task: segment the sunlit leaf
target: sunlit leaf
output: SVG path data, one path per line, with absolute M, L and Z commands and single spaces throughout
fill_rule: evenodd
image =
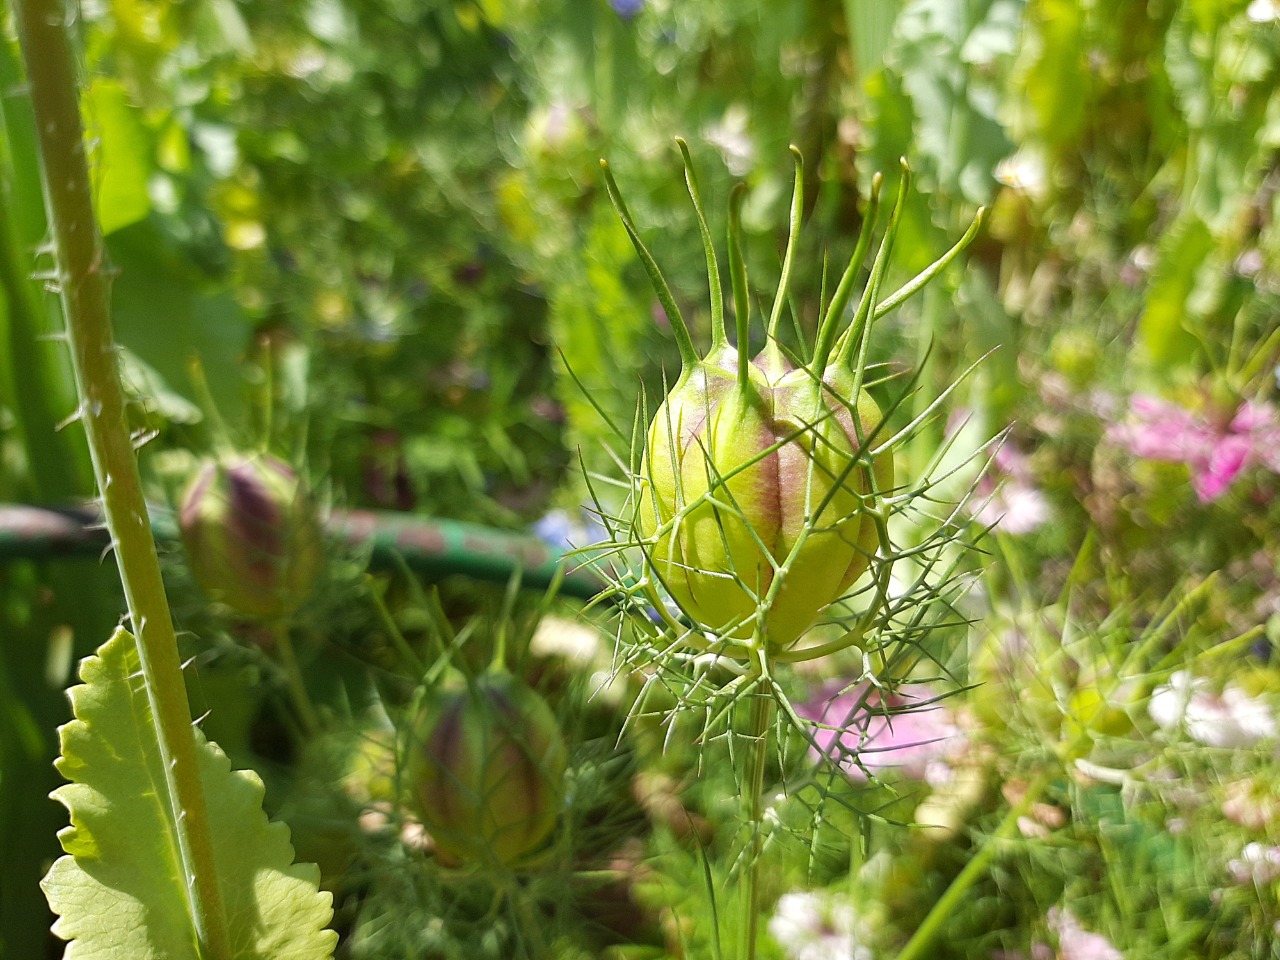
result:
M 42 885 L 58 918 L 53 931 L 70 942 L 64 957 L 130 960 L 200 958 L 179 862 L 174 821 L 164 790 L 165 779 L 133 637 L 122 629 L 80 666 L 83 683 L 70 691 L 75 719 L 60 729 L 61 753 L 57 769 L 71 781 L 53 794 L 69 811 L 71 824 L 58 835 L 67 854 L 53 865 Z M 214 855 L 236 960 L 317 960 L 332 955 L 337 935 L 325 929 L 332 916 L 330 894 L 318 892 L 319 871 L 313 864 L 294 864 L 287 826 L 269 822 L 262 808 L 263 786 L 251 771 L 232 771 L 224 753 L 197 731 L 197 752 L 215 846 Z
M 92 165 L 96 211 L 103 233 L 107 235 L 144 218 L 151 208 L 147 185 L 152 166 L 150 145 L 146 132 L 120 83 L 96 77 L 85 90 L 83 107 L 90 144 L 89 155 Z

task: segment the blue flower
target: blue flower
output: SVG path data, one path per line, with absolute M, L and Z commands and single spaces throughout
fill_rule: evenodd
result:
M 625 20 L 629 20 L 633 18 L 641 12 L 644 6 L 644 0 L 610 0 L 610 4 L 618 15 Z

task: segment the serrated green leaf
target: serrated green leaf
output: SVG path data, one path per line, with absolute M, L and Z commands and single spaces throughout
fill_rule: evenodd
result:
M 66 855 L 55 863 L 41 884 L 58 919 L 53 932 L 70 941 L 65 960 L 200 959 L 179 861 L 175 829 L 133 636 L 119 628 L 110 640 L 80 666 L 82 684 L 69 691 L 75 719 L 60 728 L 61 754 L 57 768 L 70 781 L 52 794 L 69 810 L 71 824 L 58 834 Z M 332 916 L 331 896 L 318 890 L 319 870 L 312 864 L 294 864 L 288 829 L 283 823 L 269 823 L 262 809 L 263 783 L 252 771 L 232 771 L 225 754 L 196 731 L 197 747 L 222 895 L 236 960 L 318 960 L 332 955 L 337 935 L 325 929 Z

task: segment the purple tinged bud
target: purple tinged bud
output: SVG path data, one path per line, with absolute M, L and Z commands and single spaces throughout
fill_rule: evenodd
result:
M 427 695 L 415 723 L 408 764 L 408 779 L 414 803 L 442 858 L 456 862 L 483 862 L 516 866 L 544 847 L 554 830 L 562 804 L 567 754 L 557 721 L 547 703 L 512 674 L 492 671 L 469 684 L 458 674 Z
M 877 493 L 892 489 L 893 465 L 888 453 L 871 458 L 865 449 L 881 424 L 881 411 L 865 390 L 845 406 L 856 385 L 853 376 L 833 365 L 819 386 L 809 370 L 771 369 L 765 357 L 750 363 L 746 385 L 735 382 L 736 355 L 725 353 L 707 358 L 680 380 L 652 418 L 641 475 L 646 484 L 639 503 L 638 527 L 647 544 L 648 560 L 669 592 L 703 628 L 744 639 L 759 631 L 773 647 L 788 647 L 813 624 L 822 610 L 845 593 L 868 566 L 879 545 L 879 530 L 870 511 Z
M 319 521 L 309 495 L 295 473 L 284 462 L 266 455 L 236 456 L 206 462 L 189 482 L 179 509 L 179 526 L 194 577 L 207 595 L 246 616 L 268 619 L 290 615 L 307 599 L 324 565 L 323 541 Z

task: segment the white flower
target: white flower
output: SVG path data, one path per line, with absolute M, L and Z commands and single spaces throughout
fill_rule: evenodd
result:
M 1257 23 L 1275 22 L 1280 19 L 1280 0 L 1254 0 L 1249 5 L 1246 12 L 1250 21 Z
M 789 893 L 782 896 L 768 924 L 768 930 L 790 960 L 872 960 L 872 952 L 859 941 L 859 920 L 848 899 L 819 891 Z
M 1177 671 L 1170 679 L 1169 683 L 1160 687 L 1152 694 L 1149 711 L 1151 717 L 1162 730 L 1170 731 L 1184 725 L 1188 736 L 1198 742 L 1215 747 L 1240 747 L 1249 746 L 1263 739 L 1275 738 L 1279 732 L 1275 716 L 1265 699 L 1251 697 L 1234 685 L 1228 684 L 1221 695 L 1212 695 L 1204 678 L 1193 678 L 1188 671 Z
M 747 108 L 741 104 L 733 104 L 727 109 L 719 122 L 706 129 L 705 137 L 708 142 L 717 148 L 730 172 L 733 176 L 745 176 L 751 170 L 756 154 L 756 146 L 748 131 L 750 117 Z
M 1113 946 L 1105 936 L 1085 930 L 1069 910 L 1055 907 L 1048 912 L 1048 925 L 1057 934 L 1059 947 L 1059 960 L 1123 960 L 1123 954 Z
M 1239 858 L 1229 861 L 1227 869 L 1235 883 L 1262 886 L 1280 878 L 1280 846 L 1265 846 L 1261 843 L 1251 842 L 1244 847 Z
M 994 169 L 995 179 L 1001 184 L 1031 197 L 1036 200 L 1043 200 L 1047 193 L 1049 182 L 1047 165 L 1044 155 L 1038 151 L 1025 148 L 1001 160 Z

